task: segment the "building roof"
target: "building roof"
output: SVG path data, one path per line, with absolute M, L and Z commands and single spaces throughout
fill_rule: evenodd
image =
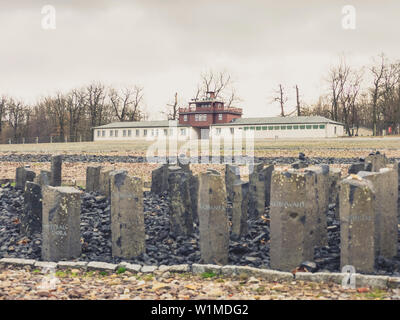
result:
M 114 129 L 127 128 L 140 128 L 161 127 L 167 127 L 172 126 L 187 127 L 187 125 L 180 125 L 177 120 L 161 120 L 159 121 L 133 121 L 115 122 L 108 124 L 100 126 L 95 127 L 92 129 L 111 129 L 116 128 Z
M 334 124 L 343 125 L 343 123 L 337 122 L 321 116 L 294 116 L 292 117 L 273 117 L 251 118 L 237 118 L 228 123 L 220 124 L 213 124 L 213 126 L 228 126 L 233 124 L 236 125 L 246 125 L 269 124 L 301 124 L 324 123 L 330 123 Z

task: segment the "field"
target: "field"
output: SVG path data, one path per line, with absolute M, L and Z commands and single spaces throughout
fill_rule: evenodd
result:
M 385 153 L 389 157 L 400 157 L 400 137 L 383 137 L 369 138 L 361 137 L 359 138 L 312 139 L 290 140 L 279 139 L 275 140 L 256 140 L 254 144 L 254 151 L 256 156 L 278 156 L 284 153 L 284 156 L 297 156 L 300 151 L 311 157 L 352 157 L 363 156 L 367 152 L 378 150 Z M 4 144 L 0 145 L 0 154 L 5 153 L 57 153 L 80 154 L 117 155 L 129 155 L 144 156 L 147 149 L 154 143 L 150 141 L 120 141 L 116 142 L 96 142 L 64 143 L 22 144 Z M 183 143 L 179 143 L 178 148 L 182 147 Z M 210 143 L 209 150 L 213 149 Z

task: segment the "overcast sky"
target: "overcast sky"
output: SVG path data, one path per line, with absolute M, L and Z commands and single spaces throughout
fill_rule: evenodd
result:
M 295 94 L 294 85 L 299 84 L 302 101 L 309 103 L 314 102 L 325 89 L 324 77 L 331 66 L 337 63 L 339 54 L 345 53 L 350 64 L 358 66 L 370 63 L 372 57 L 384 51 L 390 59 L 400 59 L 400 0 L 377 1 L 361 0 L 357 1 L 325 0 L 273 0 L 200 0 L 149 0 L 145 1 L 111 0 L 80 1 L 76 0 L 17 0 L 0 0 L 0 94 L 9 94 L 33 102 L 42 95 L 54 93 L 58 90 L 64 91 L 96 81 L 115 86 L 140 85 L 145 88 L 145 103 L 151 119 L 161 119 L 160 112 L 177 91 L 183 104 L 193 96 L 201 73 L 210 70 L 226 70 L 234 77 L 236 91 L 242 99 L 245 117 L 279 115 L 279 106 L 270 102 L 275 88 L 282 82 L 293 99 Z M 345 30 L 342 26 L 342 9 L 344 5 L 353 5 L 356 10 L 356 30 Z M 56 30 L 44 30 L 41 25 L 44 16 L 41 12 L 43 5 L 52 5 L 56 10 Z M 294 100 L 289 102 L 288 110 L 294 108 Z

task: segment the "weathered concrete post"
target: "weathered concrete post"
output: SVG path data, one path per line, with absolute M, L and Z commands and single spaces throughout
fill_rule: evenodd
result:
M 328 244 L 327 233 L 327 216 L 329 209 L 330 182 L 329 169 L 329 165 L 323 165 L 319 166 L 311 166 L 304 170 L 315 173 L 315 198 L 317 201 L 317 208 L 315 224 L 316 228 L 314 234 L 315 242 L 315 246 L 325 246 Z
M 61 155 L 56 155 L 51 157 L 51 176 L 50 185 L 53 186 L 61 186 L 62 180 L 62 164 L 63 156 Z
M 16 182 L 15 187 L 19 189 L 23 189 L 25 184 L 25 168 L 23 167 L 19 167 L 17 168 L 16 169 Z
M 24 200 L 24 209 L 20 217 L 21 224 L 20 225 L 20 230 L 22 234 L 29 237 L 36 233 L 42 233 L 42 199 L 41 186 L 33 182 L 27 181 L 25 185 Z
M 340 231 L 341 235 L 341 268 L 346 265 L 350 265 L 354 266 L 357 272 L 374 272 L 375 254 L 375 192 L 371 181 L 350 176 L 341 182 L 340 189 L 340 223 L 341 227 Z
M 43 186 L 42 190 L 43 202 L 42 247 L 42 259 L 46 261 L 58 261 L 64 259 L 71 259 L 79 257 L 81 253 L 80 230 L 81 195 L 80 191 L 72 187 L 59 187 Z
M 33 182 L 35 178 L 36 175 L 35 172 L 27 167 L 18 167 L 16 170 L 16 188 L 24 190 L 25 188 L 25 184 L 28 180 L 29 181 Z
M 114 172 L 114 168 L 108 168 L 102 168 L 100 169 L 99 180 L 99 191 L 101 195 L 108 197 L 106 198 L 110 198 L 111 191 L 110 180 L 110 174 L 113 170 Z
M 335 204 L 335 218 L 339 220 L 339 195 L 341 176 L 341 172 L 340 168 L 330 168 L 329 171 L 329 178 L 330 182 L 329 191 L 329 204 Z
M 224 265 L 228 263 L 229 239 L 229 223 L 226 210 L 226 192 L 224 180 L 221 175 L 211 171 L 199 174 L 198 217 L 199 215 L 200 242 L 201 258 L 203 263 L 207 263 L 220 264 Z
M 361 171 L 366 171 L 368 166 L 365 162 L 358 162 L 350 165 L 348 169 L 348 174 L 356 174 Z M 369 169 L 368 171 L 370 171 Z
M 170 228 L 171 233 L 177 236 L 180 235 L 188 236 L 193 234 L 193 225 L 192 206 L 190 190 L 190 178 L 189 173 L 183 171 L 182 167 L 176 166 L 169 166 L 168 182 L 169 188 L 168 194 L 170 199 L 169 204 L 170 212 L 169 210 Z
M 387 168 L 383 168 L 378 172 L 359 172 L 358 176 L 372 182 L 375 192 L 375 242 L 376 256 L 381 256 L 390 259 L 397 255 L 398 233 L 398 217 L 397 206 L 398 196 L 397 175 L 395 170 Z
M 234 239 L 238 239 L 248 234 L 248 221 L 247 223 L 248 215 L 248 210 L 249 188 L 249 183 L 241 180 L 237 180 L 233 185 L 232 196 L 232 220 L 231 235 Z
M 46 185 L 50 185 L 51 173 L 50 171 L 46 170 L 41 170 L 39 175 L 35 178 L 35 183 L 39 184 L 41 186 Z
M 233 184 L 238 180 L 240 180 L 240 171 L 239 167 L 234 165 L 229 164 L 225 164 L 225 180 L 227 196 L 228 201 L 232 201 L 233 199 Z
M 310 171 L 306 172 L 301 172 L 293 169 L 288 171 L 273 171 L 271 189 L 270 216 L 270 229 L 271 233 L 270 237 L 270 260 L 271 268 L 286 271 L 291 271 L 303 262 L 314 258 L 315 232 L 317 226 L 315 226 L 317 201 L 315 196 L 316 174 Z
M 193 221 L 198 221 L 198 211 L 197 213 L 198 208 L 197 206 L 198 200 L 199 180 L 199 179 L 198 175 L 195 175 L 191 174 L 189 180 L 190 180 L 189 185 L 192 212 Z
M 398 185 L 398 218 L 400 223 L 400 161 L 396 161 L 394 165 L 394 169 L 396 173 L 397 171 Z
M 388 163 L 388 161 L 385 155 L 380 153 L 381 152 L 376 152 L 375 154 L 373 153 L 369 154 L 369 155 L 365 160 L 366 164 L 371 164 L 371 170 L 369 171 L 375 172 L 379 172 L 380 169 L 386 167 Z
M 160 194 L 168 190 L 168 170 L 169 164 L 163 164 L 159 166 L 159 167 L 152 171 L 151 192 L 152 192 L 159 195 Z
M 254 218 L 258 218 L 264 215 L 266 205 L 269 206 L 270 200 L 271 176 L 274 169 L 274 165 L 267 165 L 266 167 L 264 163 L 256 163 L 249 167 L 249 202 L 248 206 L 249 212 L 249 216 Z
M 100 189 L 100 172 L 102 168 L 101 166 L 97 166 L 93 167 L 94 166 L 88 166 L 86 170 L 86 192 L 98 192 Z
M 110 173 L 111 195 L 111 223 L 112 245 L 112 253 L 113 257 L 118 257 L 126 259 L 132 259 L 145 252 L 145 231 L 143 207 L 143 183 L 141 179 L 137 177 L 130 177 L 125 170 L 117 170 Z

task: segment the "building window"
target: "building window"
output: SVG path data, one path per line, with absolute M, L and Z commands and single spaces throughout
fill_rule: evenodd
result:
M 130 130 L 128 130 L 128 137 L 131 137 L 132 131 Z
M 216 135 L 220 135 L 221 133 L 221 128 L 216 128 Z
M 172 128 L 168 131 L 170 131 L 170 136 L 174 135 L 173 134 L 173 129 Z
M 335 125 L 334 130 L 334 134 L 336 134 L 337 130 L 336 131 L 337 127 Z
M 222 120 L 222 114 L 218 114 L 218 120 Z
M 279 130 L 280 128 L 280 126 L 275 126 L 274 128 L 275 130 Z
M 311 129 L 313 127 L 310 125 L 306 125 L 306 129 Z
M 115 130 L 115 137 L 118 137 L 118 130 Z
M 281 126 L 281 130 L 286 130 L 286 126 Z
M 154 136 L 154 129 L 151 129 L 151 136 Z
M 300 125 L 300 129 L 305 129 L 305 125 Z
M 188 120 L 188 116 L 186 115 L 184 115 L 184 121 L 187 121 Z
M 262 126 L 262 130 L 267 130 L 267 126 Z
M 123 130 L 123 136 L 126 137 L 126 130 Z
M 147 129 L 144 129 L 143 132 L 143 136 L 147 136 Z
M 287 126 L 287 129 L 290 130 L 292 129 L 292 126 Z
M 100 130 L 97 130 L 97 137 L 100 137 Z
M 244 127 L 244 129 L 246 132 L 249 128 L 250 127 Z
M 258 125 L 256 128 L 257 131 L 260 131 L 261 129 L 260 125 L 259 127 Z
M 294 125 L 293 128 L 294 129 L 296 130 L 300 128 L 299 127 L 298 125 Z
M 110 130 L 110 137 L 112 137 L 114 132 L 113 130 Z
M 325 125 L 319 125 L 320 130 L 321 129 L 325 129 Z
M 230 128 L 230 132 L 233 136 L 234 132 L 234 128 Z
M 104 129 L 102 132 L 102 137 L 105 137 L 106 133 L 106 131 Z
M 195 121 L 199 121 L 199 114 L 195 114 Z
M 159 131 L 158 129 L 155 129 L 155 135 L 157 138 Z
M 275 128 L 272 126 L 268 126 L 268 130 L 273 130 Z
M 186 129 L 180 129 L 180 132 L 181 136 L 185 136 L 186 134 Z
M 250 127 L 250 130 L 255 130 L 255 127 Z
M 318 129 L 318 125 L 313 125 L 313 129 Z
M 168 136 L 168 131 L 169 130 L 165 129 L 162 131 L 164 132 L 164 136 Z

